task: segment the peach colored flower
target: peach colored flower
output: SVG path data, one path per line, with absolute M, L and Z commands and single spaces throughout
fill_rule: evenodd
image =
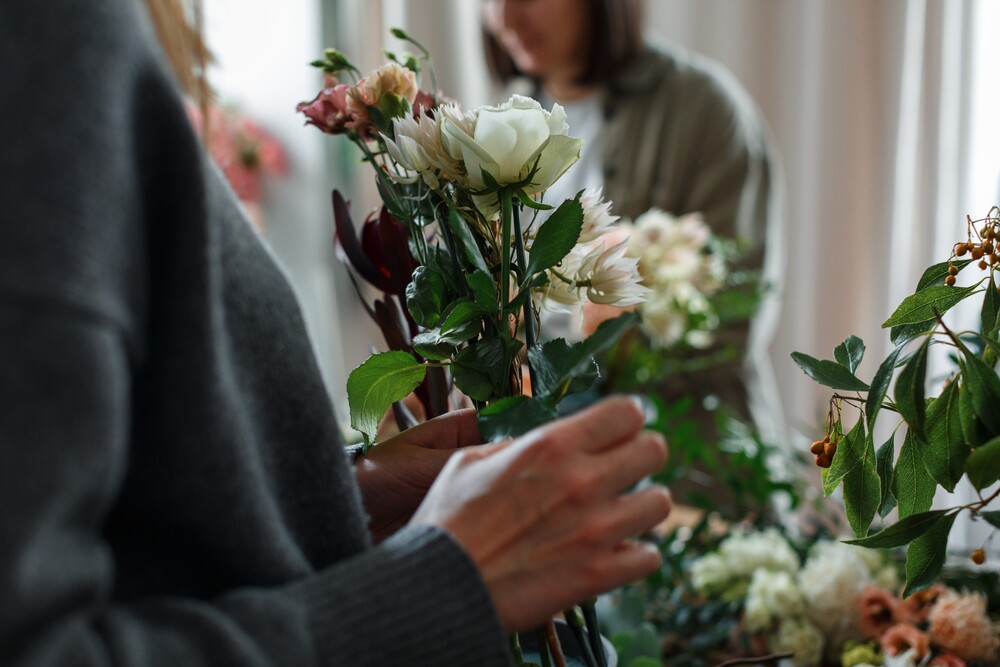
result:
M 899 601 L 892 593 L 878 587 L 870 586 L 860 592 L 857 599 L 861 617 L 858 625 L 863 635 L 871 639 L 878 640 L 886 630 L 896 624 L 896 611 Z
M 929 664 L 928 667 L 967 667 L 966 662 L 960 658 L 950 653 L 946 653 L 935 657 Z
M 920 630 L 915 626 L 908 624 L 901 623 L 891 627 L 883 633 L 880 639 L 880 643 L 884 652 L 891 656 L 896 656 L 908 650 L 913 649 L 915 654 L 914 659 L 919 660 L 923 659 L 930 651 L 930 641 L 928 635 Z
M 960 595 L 949 590 L 940 596 L 928 615 L 931 636 L 936 644 L 954 653 L 965 660 L 974 661 L 990 661 L 995 658 L 1000 647 L 1000 638 L 987 615 L 985 598 L 978 594 Z
M 897 617 L 899 622 L 918 624 L 926 621 L 928 612 L 939 596 L 948 590 L 943 584 L 935 584 L 929 588 L 911 595 L 903 600 L 897 608 Z

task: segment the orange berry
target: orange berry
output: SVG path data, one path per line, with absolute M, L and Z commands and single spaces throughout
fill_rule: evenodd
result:
M 837 449 L 837 444 L 832 442 L 827 442 L 824 447 L 823 453 L 832 459 L 836 453 Z
M 971 251 L 971 255 L 973 260 L 979 260 L 983 257 L 984 253 L 982 246 L 974 246 Z
M 953 265 L 954 264 L 949 264 L 948 270 L 949 274 L 950 275 L 954 276 L 955 275 L 959 272 L 958 268 Z
M 956 248 L 955 254 L 960 257 L 965 255 L 969 250 L 969 244 L 963 243 L 959 243 Z
M 815 461 L 817 466 L 824 468 L 830 468 L 832 464 L 832 459 L 824 453 L 823 454 L 817 455 Z
M 945 281 L 946 285 L 950 286 L 954 286 L 956 283 L 956 278 L 954 275 L 950 275 L 945 278 Z
M 987 269 L 988 268 L 988 264 L 985 260 L 981 260 L 978 264 L 979 268 L 983 270 Z
M 813 455 L 818 455 L 824 452 L 824 441 L 816 441 L 811 444 L 810 451 Z
M 992 254 L 995 248 L 992 242 L 987 241 L 982 246 L 984 254 Z
M 970 557 L 973 562 L 977 565 L 981 565 L 985 562 L 986 558 L 985 552 L 981 549 L 977 549 L 971 553 Z

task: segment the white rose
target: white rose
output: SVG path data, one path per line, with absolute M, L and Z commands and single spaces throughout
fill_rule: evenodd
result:
M 715 593 L 726 585 L 732 576 L 730 569 L 722 556 L 712 553 L 704 556 L 693 563 L 691 569 L 692 585 L 696 591 L 704 595 L 709 595 Z
M 579 159 L 582 140 L 567 135 L 568 129 L 565 112 L 557 103 L 551 112 L 544 110 L 538 102 L 528 97 L 513 95 L 508 102 L 496 107 L 484 106 L 460 119 L 454 114 L 444 114 L 441 128 L 445 147 L 454 158 L 464 163 L 470 188 L 478 191 L 487 187 L 482 174 L 486 171 L 500 186 L 520 183 L 526 180 L 537 165 L 537 169 L 524 189 L 529 196 L 545 190 Z M 496 198 L 492 197 L 490 207 L 496 206 Z

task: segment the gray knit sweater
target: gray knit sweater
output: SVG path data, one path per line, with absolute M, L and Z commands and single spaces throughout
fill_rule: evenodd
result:
M 138 0 L 3 0 L 0 4 L 0 355 L 0 665 L 7 667 L 93 665 L 159 666 L 506 665 L 505 640 L 488 595 L 472 562 L 447 534 L 433 529 L 406 529 L 376 549 L 371 546 L 355 487 L 298 310 L 283 274 L 240 215 L 231 193 L 205 159 L 161 60 L 146 13 Z

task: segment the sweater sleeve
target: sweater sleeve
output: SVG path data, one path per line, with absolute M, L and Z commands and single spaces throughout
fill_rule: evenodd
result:
M 152 170 L 159 150 L 177 140 L 162 133 L 162 124 L 183 115 L 177 99 L 165 104 L 168 81 L 148 45 L 151 32 L 137 1 L 5 0 L 0 5 L 0 139 L 0 433 L 0 664 L 11 667 L 233 665 L 248 666 L 507 665 L 504 637 L 487 592 L 470 558 L 446 533 L 433 529 L 408 529 L 374 549 L 289 578 L 246 584 L 205 597 L 172 592 L 123 595 L 118 586 L 121 563 L 106 534 L 108 516 L 119 502 L 134 452 L 134 377 L 147 354 L 148 230 L 143 221 L 177 212 L 171 202 L 148 198 L 165 169 Z M 196 167 L 176 158 L 166 168 L 175 172 Z M 177 149 L 169 157 L 191 156 Z M 338 531 L 335 517 L 326 530 Z

